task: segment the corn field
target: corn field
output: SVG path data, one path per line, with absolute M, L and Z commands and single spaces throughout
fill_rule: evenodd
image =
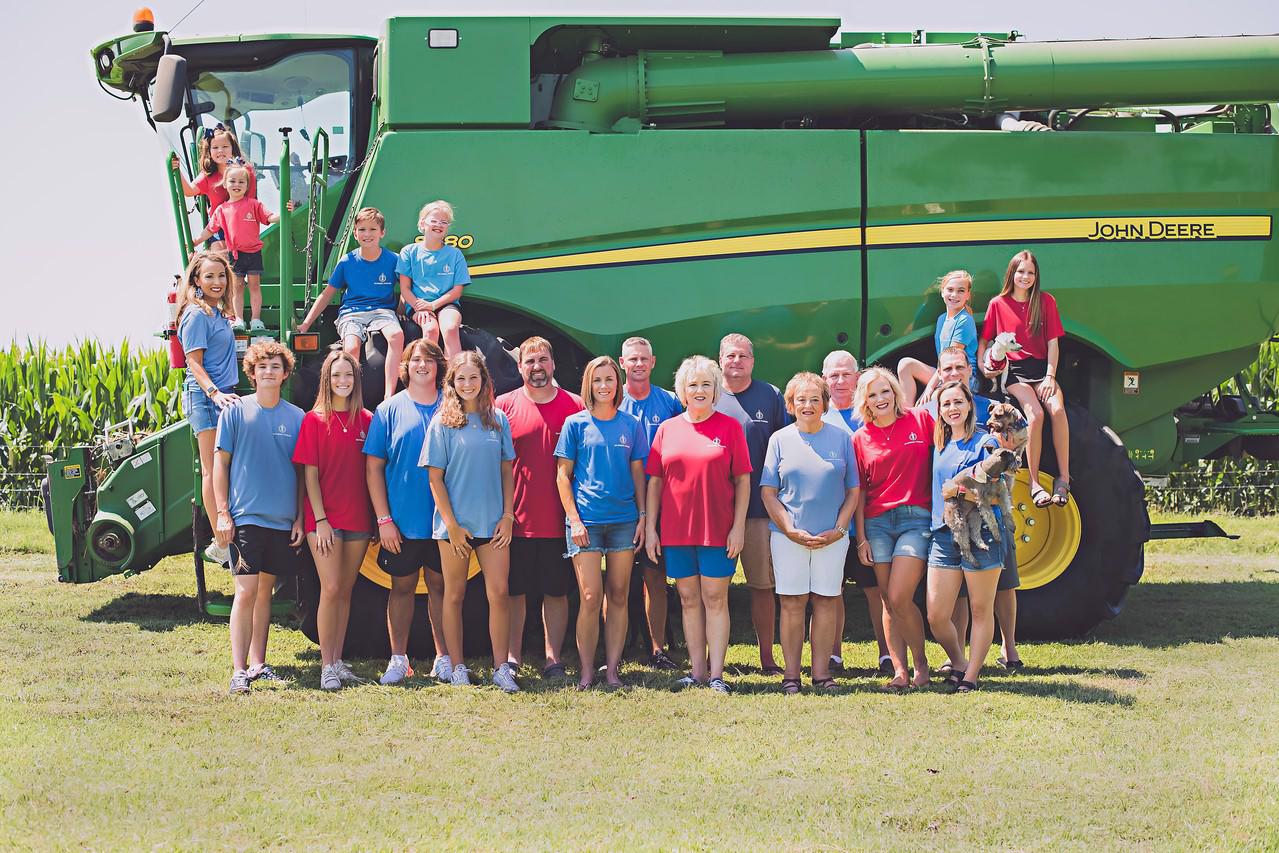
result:
M 0 507 L 39 507 L 39 485 L 44 473 L 43 455 L 56 455 L 57 449 L 90 442 L 108 426 L 133 418 L 135 431 L 151 432 L 182 419 L 180 392 L 183 373 L 169 369 L 167 353 L 161 349 L 137 350 L 126 341 L 116 348 L 87 340 L 60 350 L 39 342 L 28 341 L 24 346 L 13 341 L 7 350 L 0 350 Z

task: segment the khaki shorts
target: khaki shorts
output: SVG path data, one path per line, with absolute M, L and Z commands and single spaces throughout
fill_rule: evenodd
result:
M 771 552 L 769 522 L 767 518 L 748 518 L 746 522 L 744 548 L 740 558 L 748 587 L 759 589 L 773 589 L 775 585 L 774 573 Z
M 347 336 L 357 336 L 361 341 L 366 340 L 371 332 L 381 332 L 384 336 L 389 331 L 401 331 L 401 326 L 394 312 L 388 309 L 371 309 L 373 310 L 351 312 L 337 317 L 336 328 L 339 336 L 344 342 Z

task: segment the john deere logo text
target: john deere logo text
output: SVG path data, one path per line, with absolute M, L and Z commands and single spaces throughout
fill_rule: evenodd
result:
M 1087 239 L 1097 241 L 1167 240 L 1214 240 L 1218 238 L 1217 225 L 1213 220 L 1204 219 L 1200 220 L 1179 218 L 1175 220 L 1153 219 L 1141 221 L 1128 220 L 1114 221 L 1098 220 L 1094 223 L 1092 231 Z

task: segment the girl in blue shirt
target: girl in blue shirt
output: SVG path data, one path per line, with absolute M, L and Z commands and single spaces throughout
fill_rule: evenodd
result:
M 945 307 L 945 313 L 937 318 L 934 337 L 935 350 L 938 355 L 952 345 L 959 344 L 964 347 L 973 376 L 977 375 L 976 365 L 978 337 L 971 307 L 972 277 L 966 270 L 953 270 L 942 277 L 937 284 Z M 913 407 L 920 398 L 926 400 L 938 382 L 936 369 L 918 359 L 907 357 L 899 361 L 897 373 L 903 392 L 903 403 L 907 408 Z M 916 396 L 916 383 L 924 384 L 923 392 Z
M 613 687 L 621 686 L 619 669 L 628 626 L 628 595 L 635 550 L 643 544 L 646 512 L 642 509 L 645 490 L 644 462 L 648 455 L 648 442 L 643 423 L 617 408 L 624 381 L 620 368 L 610 356 L 599 356 L 586 365 L 580 393 L 588 408 L 566 419 L 556 448 L 558 489 L 566 515 L 567 554 L 572 558 L 580 592 L 580 607 L 575 631 L 581 667 L 578 689 L 583 691 L 593 685 L 602 597 L 606 597 L 605 618 L 606 683 Z M 601 554 L 607 566 L 606 580 L 601 571 Z
M 951 530 L 943 521 L 943 486 L 962 470 L 980 462 L 1000 446 L 1000 440 L 976 426 L 973 396 L 966 383 L 952 381 L 943 385 L 938 394 L 939 416 L 934 430 L 932 536 L 928 565 L 927 595 L 929 620 L 935 639 L 946 651 L 952 664 L 952 675 L 948 680 L 957 681 L 958 692 L 975 691 L 979 674 L 993 638 L 995 621 L 993 606 L 1002 564 L 1002 549 L 987 529 L 982 529 L 982 538 L 988 550 L 973 549 L 974 563 L 962 557 Z M 965 658 L 963 645 L 950 618 L 962 583 L 966 583 L 972 616 L 970 647 L 971 657 Z M 968 523 L 982 524 L 975 513 Z
M 463 288 L 471 281 L 465 258 L 455 245 L 446 245 L 445 241 L 454 218 L 452 207 L 442 199 L 424 205 L 419 215 L 419 229 L 423 235 L 423 241 L 410 243 L 401 250 L 396 268 L 399 279 L 402 298 L 409 307 L 412 318 L 422 329 L 424 338 L 438 344 L 442 335 L 445 354 L 449 359 L 461 352 L 460 331 L 462 320 L 460 305 Z
M 495 407 L 492 381 L 481 354 L 468 349 L 451 358 L 445 378 L 441 406 L 429 425 L 420 464 L 429 467 L 430 490 L 435 502 L 433 537 L 438 541 L 444 580 L 443 630 L 452 665 L 451 684 L 470 685 L 470 674 L 463 657 L 462 610 L 472 551 L 476 554 L 482 572 L 489 605 L 489 627 L 494 665 L 493 683 L 509 694 L 520 690 L 508 662 L 510 641 L 509 610 L 509 547 L 513 526 L 513 447 L 509 423 L 504 413 Z

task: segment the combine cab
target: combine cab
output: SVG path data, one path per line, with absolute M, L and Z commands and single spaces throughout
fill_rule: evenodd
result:
M 378 37 L 269 35 L 183 40 L 147 31 L 109 41 L 93 51 L 100 83 L 133 96 L 189 170 L 195 133 L 218 122 L 233 126 L 260 176 L 259 193 L 280 211 L 291 198 L 302 206 L 266 232 L 266 322 L 303 364 L 292 397 L 305 406 L 316 364 L 333 339 L 332 312 L 317 335 L 294 335 L 294 327 L 349 240 L 353 211 L 372 204 L 386 213 L 388 249 L 415 240 L 416 209 L 428 198 L 447 197 L 458 206 L 454 237 L 472 265 L 467 321 L 495 336 L 545 335 L 557 345 L 563 383 L 574 386 L 582 360 L 638 333 L 653 341 L 664 376 L 688 353 L 709 351 L 730 330 L 756 341 L 758 374 L 778 385 L 834 348 L 849 348 L 865 364 L 930 355 L 932 323 L 943 307 L 927 286 L 949 268 L 973 271 L 978 309 L 997 291 L 1008 258 L 1023 247 L 1035 251 L 1066 327 L 1060 375 L 1069 398 L 1074 498 L 1065 510 L 1035 510 L 1023 481 L 1016 496 L 1022 634 L 1041 637 L 1079 635 L 1117 612 L 1142 571 L 1144 542 L 1151 536 L 1140 479 L 1214 453 L 1273 450 L 1279 415 L 1202 397 L 1250 363 L 1279 324 L 1279 255 L 1272 236 L 1279 203 L 1279 155 L 1269 104 L 1279 98 L 1279 37 L 1255 37 L 1032 43 L 1013 33 L 841 33 L 835 19 L 394 18 Z M 81 449 L 50 467 L 60 570 L 67 581 L 151 566 L 161 555 L 191 547 L 189 501 L 198 500 L 188 433 L 178 426 L 114 461 Z M 171 177 L 177 243 L 203 224 Z M 380 398 L 379 352 L 371 351 L 365 400 Z M 162 503 L 134 480 L 166 485 Z

